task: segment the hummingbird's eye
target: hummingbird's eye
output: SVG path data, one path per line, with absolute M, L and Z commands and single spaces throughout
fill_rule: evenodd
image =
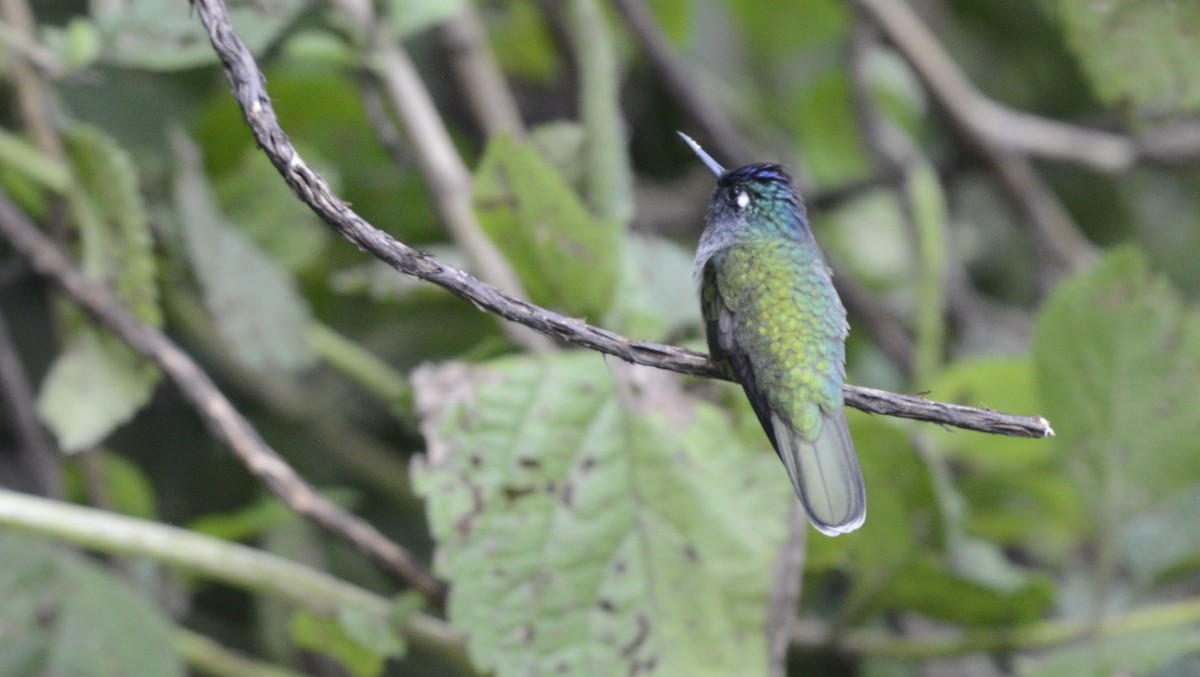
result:
M 750 197 L 747 192 L 740 190 L 734 194 L 734 200 L 739 210 L 744 210 L 750 203 Z

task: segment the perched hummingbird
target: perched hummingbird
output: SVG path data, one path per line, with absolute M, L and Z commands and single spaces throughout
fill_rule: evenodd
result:
M 727 171 L 690 138 L 680 132 L 680 136 L 718 177 L 695 260 L 694 279 L 699 292 L 710 353 L 715 364 L 742 386 L 769 440 L 785 466 L 795 490 L 813 526 L 830 537 L 852 531 L 863 525 L 866 510 L 863 480 L 845 418 L 842 388 L 844 379 L 845 339 L 849 331 L 844 308 L 832 284 L 830 271 L 808 225 L 804 206 L 791 178 L 776 164 L 755 164 Z

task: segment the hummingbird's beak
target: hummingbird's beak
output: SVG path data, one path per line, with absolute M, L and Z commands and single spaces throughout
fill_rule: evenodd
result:
M 676 132 L 682 139 L 699 157 L 710 170 L 719 178 L 727 171 L 701 147 L 697 142 L 687 135 L 680 131 Z

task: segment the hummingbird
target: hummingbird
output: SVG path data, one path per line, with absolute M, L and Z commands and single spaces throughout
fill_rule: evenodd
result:
M 834 536 L 852 531 L 864 524 L 866 509 L 863 479 L 845 417 L 843 396 L 845 341 L 849 329 L 843 305 L 832 283 L 831 272 L 809 226 L 804 205 L 791 177 L 778 164 L 753 164 L 727 171 L 686 134 L 678 133 L 717 178 L 695 259 L 694 272 L 712 362 L 727 376 L 741 384 L 763 429 L 782 462 L 812 525 L 823 534 Z

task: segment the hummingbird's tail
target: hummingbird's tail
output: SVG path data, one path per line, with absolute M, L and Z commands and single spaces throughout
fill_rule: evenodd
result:
M 854 446 L 849 433 L 844 412 L 841 408 L 833 412 L 822 412 L 820 434 L 814 442 L 800 437 L 791 426 L 776 415 L 770 417 L 780 457 L 786 467 L 797 494 L 810 520 L 816 529 L 826 535 L 834 536 L 850 532 L 860 527 L 865 522 L 866 506 L 864 485 Z

